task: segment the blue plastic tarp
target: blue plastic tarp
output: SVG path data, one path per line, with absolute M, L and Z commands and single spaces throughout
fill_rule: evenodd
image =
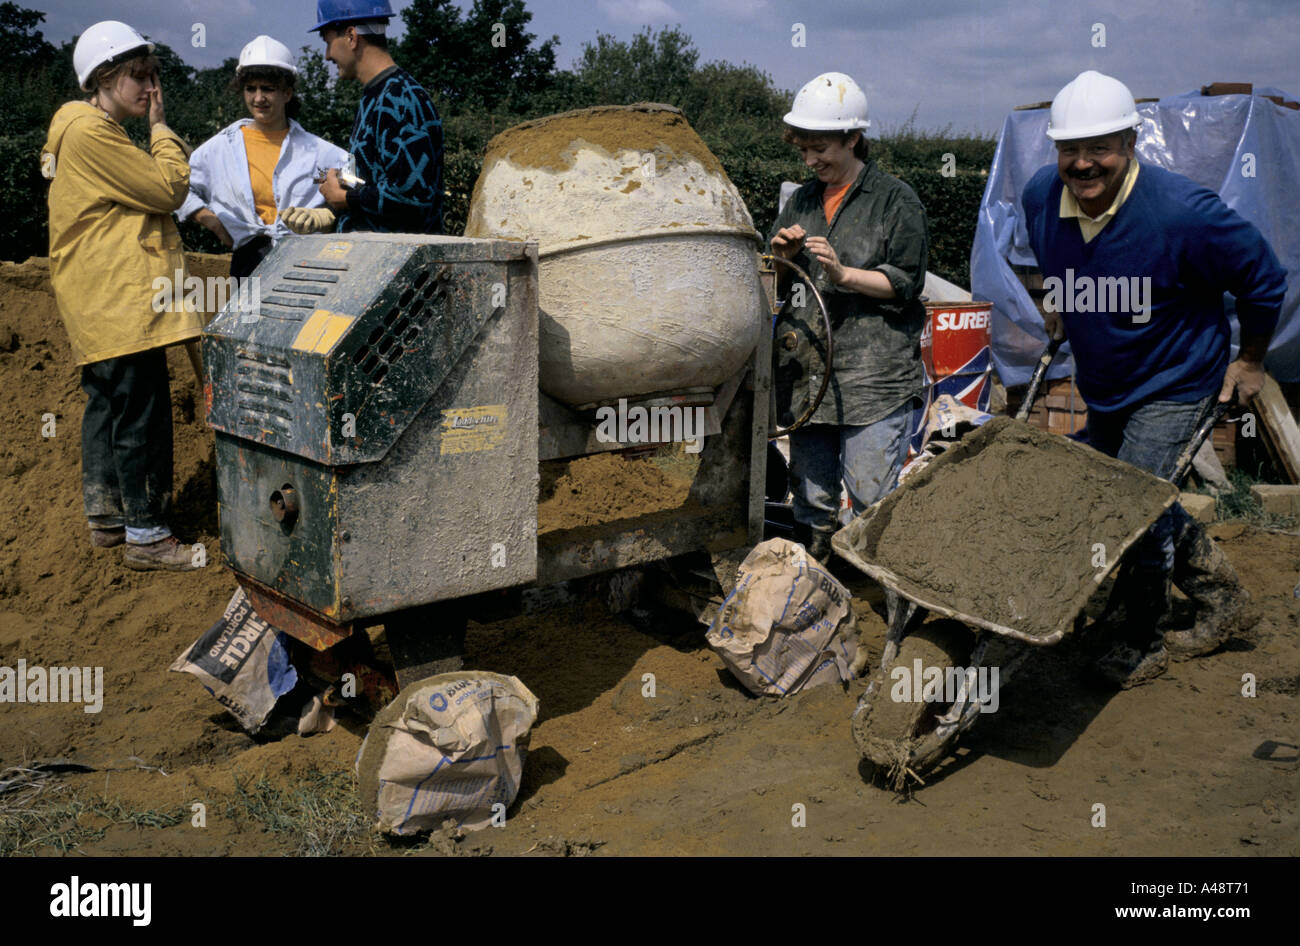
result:
M 1182 174 L 1216 191 L 1229 206 L 1259 228 L 1288 272 L 1288 293 L 1265 365 L 1278 381 L 1300 382 L 1300 190 L 1300 112 L 1274 103 L 1265 95 L 1292 97 L 1273 88 L 1259 88 L 1251 95 L 1203 96 L 1197 91 L 1138 105 L 1142 122 L 1136 146 L 1138 160 Z M 1028 242 L 1019 197 L 1030 178 L 1044 165 L 1056 163 L 1055 146 L 1046 136 L 1049 109 L 1012 112 L 1005 121 L 981 205 L 971 259 L 972 292 L 975 298 L 995 303 L 991 322 L 993 362 L 1004 385 L 1026 384 L 1047 341 L 1040 314 L 1010 266 L 1037 266 Z M 1066 344 L 1048 376 L 1055 378 L 1073 374 L 1073 363 Z M 1224 302 L 1233 326 L 1233 357 L 1237 349 L 1238 327 L 1230 294 Z

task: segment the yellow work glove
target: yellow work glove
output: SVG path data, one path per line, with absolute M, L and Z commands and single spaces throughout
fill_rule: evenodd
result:
M 332 231 L 336 222 L 335 214 L 328 207 L 313 208 L 292 207 L 284 209 L 279 217 L 291 231 L 301 235 Z

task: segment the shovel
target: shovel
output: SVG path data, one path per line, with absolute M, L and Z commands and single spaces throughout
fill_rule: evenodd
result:
M 1063 339 L 1050 339 L 1048 344 L 1039 358 L 1025 393 L 1024 399 L 1014 418 L 1019 421 L 1027 421 L 1040 388 L 1050 366 L 1063 342 Z

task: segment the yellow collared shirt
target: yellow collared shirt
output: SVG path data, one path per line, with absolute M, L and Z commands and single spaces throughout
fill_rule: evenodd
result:
M 1078 220 L 1085 243 L 1091 242 L 1114 216 L 1130 195 L 1139 173 L 1139 164 L 1136 158 L 1131 158 L 1125 178 L 1119 192 L 1111 205 L 1104 213 L 1094 218 L 1084 213 L 1068 187 L 1063 188 L 1060 201 L 1059 214 L 1061 218 L 1074 217 Z

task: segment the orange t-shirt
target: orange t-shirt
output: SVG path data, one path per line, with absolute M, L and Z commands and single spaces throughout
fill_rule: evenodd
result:
M 829 225 L 834 218 L 835 214 L 852 184 L 852 183 L 833 188 L 829 186 L 825 188 L 823 200 L 825 219 Z
M 260 219 L 268 225 L 276 221 L 278 212 L 272 185 L 272 178 L 282 145 L 288 131 L 287 127 L 277 132 L 265 133 L 254 123 L 241 127 L 248 161 L 249 173 L 256 210 Z

